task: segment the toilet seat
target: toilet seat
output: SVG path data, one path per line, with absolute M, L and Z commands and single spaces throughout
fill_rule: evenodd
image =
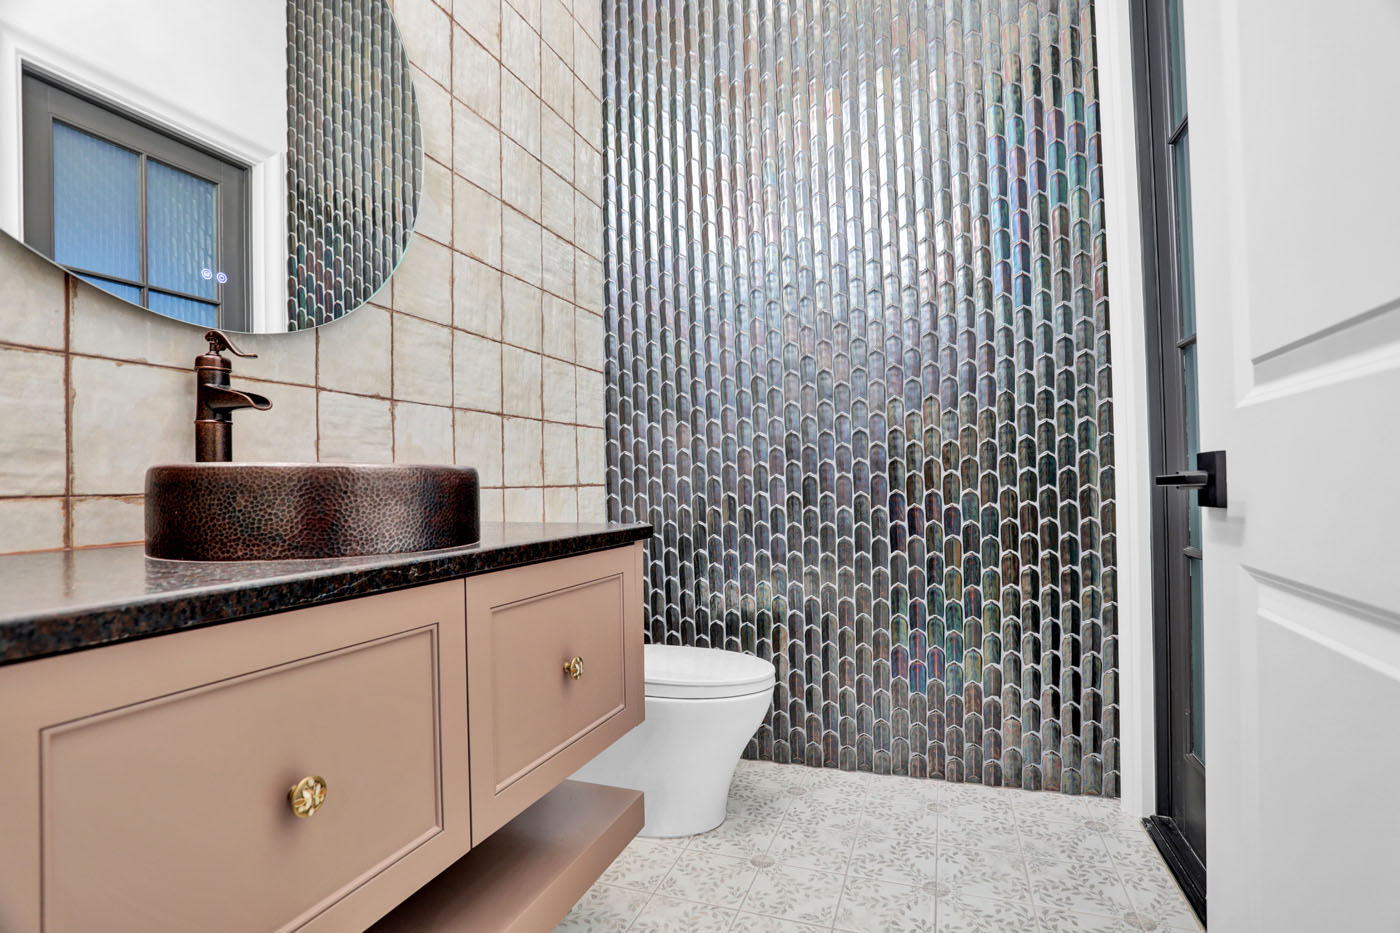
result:
M 644 646 L 644 662 L 645 697 L 699 699 L 736 697 L 771 691 L 775 683 L 775 671 L 772 662 L 735 651 L 685 646 L 648 644 Z

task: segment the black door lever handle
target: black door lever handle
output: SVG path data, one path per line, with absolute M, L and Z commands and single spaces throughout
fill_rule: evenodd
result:
M 1155 485 L 1162 487 L 1178 487 L 1196 490 L 1199 506 L 1223 508 L 1227 506 L 1226 455 L 1224 451 L 1201 451 L 1196 456 L 1196 470 L 1159 475 L 1154 478 Z
M 1202 488 L 1208 485 L 1210 478 L 1210 474 L 1204 471 L 1186 471 L 1176 473 L 1159 475 L 1155 477 L 1155 486 L 1166 486 L 1192 488 Z

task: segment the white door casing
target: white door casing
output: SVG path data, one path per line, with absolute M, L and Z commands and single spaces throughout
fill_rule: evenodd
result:
M 1400 4 L 1393 0 L 1187 0 L 1185 15 L 1203 448 L 1229 452 L 1229 509 L 1204 512 L 1208 900 L 1211 931 L 1400 931 L 1400 812 L 1392 790 L 1400 768 L 1400 571 L 1393 566 L 1400 551 L 1400 122 L 1395 113 L 1400 96 Z

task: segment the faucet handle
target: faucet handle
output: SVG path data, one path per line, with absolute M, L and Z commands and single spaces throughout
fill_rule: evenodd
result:
M 209 351 L 214 354 L 220 354 L 222 350 L 227 350 L 239 357 L 250 358 L 258 358 L 256 353 L 246 353 L 239 350 L 233 345 L 229 337 L 223 332 L 217 329 L 211 329 L 203 336 L 209 343 Z

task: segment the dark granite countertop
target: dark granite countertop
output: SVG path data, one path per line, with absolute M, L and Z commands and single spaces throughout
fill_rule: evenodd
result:
M 0 665 L 128 640 L 347 599 L 619 546 L 651 537 L 652 529 L 648 524 L 482 523 L 480 542 L 468 547 L 401 554 L 314 560 L 238 562 L 182 562 L 147 558 L 141 545 L 0 556 Z

